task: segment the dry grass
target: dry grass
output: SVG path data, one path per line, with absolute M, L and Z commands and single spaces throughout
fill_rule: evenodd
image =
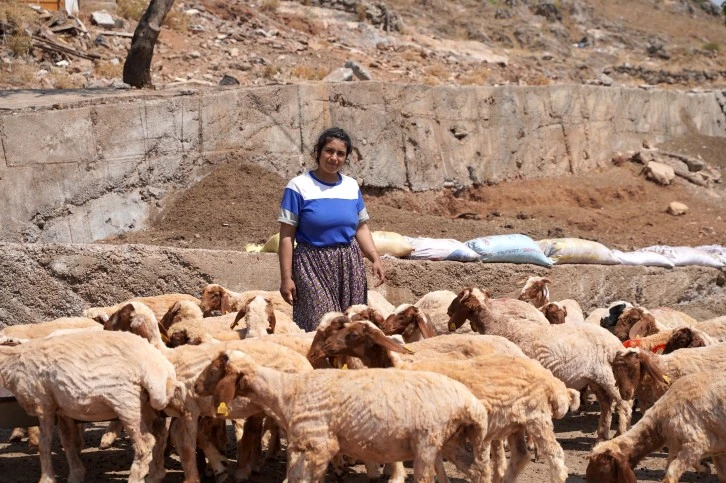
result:
M 30 51 L 32 47 L 32 38 L 23 31 L 23 32 L 18 33 L 5 37 L 5 42 L 8 49 L 18 56 L 23 56 L 27 55 Z
M 411 49 L 406 49 L 400 53 L 400 58 L 403 60 L 413 62 L 420 62 L 423 57 L 423 52 Z
M 14 86 L 21 86 L 26 87 L 32 84 L 36 81 L 36 69 L 29 65 L 22 64 L 14 64 L 0 70 L 0 83 L 7 84 Z
M 191 22 L 189 16 L 182 11 L 176 10 L 171 10 L 167 15 L 164 20 L 163 25 L 175 31 L 180 32 L 185 32 L 189 29 Z
M 282 70 L 280 66 L 276 64 L 270 64 L 265 66 L 262 73 L 265 78 L 270 79 L 274 78 L 276 75 L 280 74 Z
M 262 4 L 260 5 L 260 9 L 263 11 L 270 12 L 274 12 L 279 8 L 280 4 L 280 0 L 263 0 Z
M 358 20 L 358 21 L 362 22 L 366 21 L 367 17 L 367 11 L 365 6 L 363 3 L 359 3 L 356 7 L 356 12 Z
M 330 73 L 330 69 L 325 67 L 319 66 L 312 66 L 305 64 L 297 64 L 291 71 L 291 75 L 296 78 L 306 80 L 321 80 Z
M 432 77 L 437 79 L 440 81 L 444 81 L 448 80 L 451 74 L 450 69 L 443 65 L 439 64 L 433 64 L 425 68 L 424 72 L 427 77 Z
M 718 43 L 714 42 L 706 42 L 702 47 L 702 49 L 708 52 L 714 53 L 718 53 L 720 50 L 720 46 Z
M 94 75 L 97 77 L 109 79 L 117 78 L 121 78 L 123 73 L 123 64 L 119 62 L 118 64 L 114 64 L 110 62 L 106 61 L 99 61 L 94 64 Z
M 485 85 L 487 79 L 489 75 L 489 69 L 480 67 L 464 74 L 459 77 L 459 83 L 462 85 Z
M 117 0 L 117 7 L 116 12 L 119 16 L 129 20 L 138 21 L 145 11 L 149 1 L 143 0 Z
M 10 25 L 12 29 L 11 33 L 7 33 L 1 38 L 6 47 L 17 56 L 24 56 L 28 54 L 32 47 L 32 40 L 29 34 L 25 30 L 36 16 L 35 12 L 28 7 L 26 3 L 21 2 L 17 0 L 0 0 L 0 20 L 3 24 Z

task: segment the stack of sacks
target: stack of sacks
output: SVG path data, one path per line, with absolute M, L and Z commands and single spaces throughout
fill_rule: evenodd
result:
M 619 260 L 614 257 L 609 248 L 602 244 L 594 241 L 572 238 L 541 239 L 537 243 L 546 256 L 550 258 L 556 264 L 600 264 L 605 265 L 620 264 Z
M 469 262 L 478 260 L 479 255 L 460 241 L 452 239 L 440 239 L 420 237 L 415 238 L 405 237 L 407 241 L 415 250 L 407 257 L 411 259 L 434 260 L 445 260 L 452 261 Z
M 405 237 L 395 232 L 381 231 L 373 231 L 371 234 L 376 250 L 380 256 L 405 257 L 411 254 L 414 249 Z
M 648 247 L 642 248 L 637 252 L 650 252 L 660 254 L 667 258 L 676 266 L 683 266 L 696 265 L 717 268 L 722 268 L 725 264 L 719 258 L 704 251 L 691 247 L 681 246 L 677 247 L 673 247 L 662 245 L 656 245 Z
M 526 235 L 520 234 L 511 234 L 507 235 L 498 235 L 482 237 L 467 241 L 465 245 L 478 254 L 479 259 L 483 262 L 520 263 L 528 263 L 551 267 L 553 263 L 545 254 L 536 242 Z

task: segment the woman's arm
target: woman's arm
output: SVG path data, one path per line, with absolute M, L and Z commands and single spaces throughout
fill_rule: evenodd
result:
M 285 301 L 292 305 L 295 300 L 297 300 L 295 284 L 292 277 L 293 242 L 296 232 L 296 227 L 286 223 L 281 223 L 278 253 L 280 268 L 280 276 L 281 280 L 280 291 L 281 295 Z
M 355 235 L 356 240 L 361 248 L 365 257 L 371 261 L 373 265 L 372 270 L 374 275 L 378 278 L 378 283 L 374 286 L 378 287 L 385 282 L 385 271 L 383 267 L 378 254 L 367 222 L 362 222 L 359 225 Z

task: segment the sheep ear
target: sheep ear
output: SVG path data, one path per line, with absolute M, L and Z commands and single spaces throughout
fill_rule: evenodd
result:
M 565 318 L 568 314 L 566 306 L 562 306 L 562 309 L 564 313 Z
M 159 322 L 159 325 L 163 327 L 164 329 L 168 329 L 172 325 L 173 321 L 181 307 L 181 304 L 177 301 L 170 307 Z
M 431 329 L 430 325 L 429 325 L 427 320 L 428 316 L 424 314 L 419 311 L 416 317 L 416 321 L 418 329 L 421 333 L 424 338 L 430 338 L 436 335 Z
M 129 303 L 116 312 L 108 319 L 104 325 L 104 330 L 129 331 L 131 325 L 131 321 L 135 310 L 133 305 Z
M 637 483 L 637 479 L 632 469 L 629 465 L 627 459 L 622 455 L 613 456 L 616 465 L 617 479 L 618 483 Z
M 472 292 L 470 288 L 466 288 L 461 291 L 458 298 L 460 302 L 465 302 L 470 297 Z
M 229 406 L 234 398 L 239 377 L 239 375 L 235 373 L 231 373 L 226 375 L 220 379 L 215 388 L 214 397 L 215 406 L 219 406 L 223 403 L 227 406 Z
M 657 383 L 655 384 L 667 385 L 668 381 L 662 371 L 651 361 L 650 356 L 641 350 L 639 355 L 641 364 L 641 374 L 643 370 Z
M 482 294 L 486 296 L 488 298 L 492 298 L 491 294 L 490 293 L 487 289 L 481 289 Z
M 269 301 L 266 307 L 266 311 L 268 319 L 268 325 L 267 334 L 274 334 L 276 325 L 276 318 L 272 304 Z
M 220 310 L 223 315 L 229 313 L 231 310 L 230 298 L 228 293 L 227 291 L 223 291 L 221 297 Z
M 387 350 L 400 353 L 408 354 L 411 351 L 406 350 L 404 346 L 392 340 L 385 335 L 382 331 L 369 328 L 367 328 L 372 340 L 378 345 L 382 347 Z
M 106 312 L 102 312 L 97 315 L 91 318 L 94 320 L 98 323 L 102 325 L 103 325 L 109 320 L 109 316 Z
M 247 307 L 246 305 L 241 309 L 240 309 L 234 320 L 234 322 L 230 325 L 230 329 L 234 329 L 237 326 L 239 321 L 246 316 Z M 225 313 L 227 312 L 222 312 Z

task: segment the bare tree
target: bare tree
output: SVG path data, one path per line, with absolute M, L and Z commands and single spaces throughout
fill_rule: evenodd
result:
M 142 88 L 153 87 L 151 76 L 151 66 L 153 51 L 159 35 L 161 27 L 165 17 L 172 7 L 174 0 L 151 0 L 149 6 L 141 18 L 134 33 L 129 52 L 124 65 L 123 74 L 123 81 L 133 87 Z

